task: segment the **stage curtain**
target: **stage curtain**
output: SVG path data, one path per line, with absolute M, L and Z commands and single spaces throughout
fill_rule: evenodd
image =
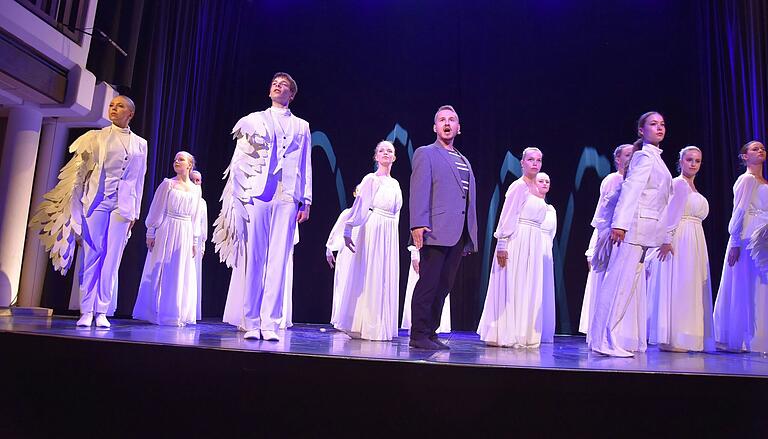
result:
M 242 7 L 239 2 L 196 1 L 182 2 L 167 2 L 163 1 L 144 9 L 131 86 L 128 92 L 138 105 L 132 128 L 148 140 L 148 168 L 143 199 L 142 222 L 157 187 L 164 178 L 173 176 L 172 164 L 176 151 L 186 150 L 195 156 L 198 168 L 204 176 L 203 195 L 208 202 L 209 225 L 218 213 L 218 193 L 205 183 L 220 180 L 222 169 L 207 167 L 209 155 L 220 154 L 227 141 L 226 133 L 218 132 L 218 125 L 210 122 L 214 118 L 226 119 L 230 127 L 237 116 L 228 114 L 229 107 L 211 106 L 213 100 L 234 101 L 238 91 L 227 85 L 233 78 L 233 65 L 239 58 L 235 51 L 239 33 L 243 26 L 240 11 Z M 117 314 L 130 316 L 138 289 L 141 269 L 146 253 L 144 224 L 140 221 L 132 231 L 136 237 L 129 240 L 121 265 L 120 288 Z M 206 274 L 203 278 L 205 291 L 219 290 L 228 278 L 228 272 L 222 264 L 206 263 Z M 210 303 L 210 299 L 222 301 L 225 295 L 205 295 L 204 309 L 223 309 L 223 303 Z M 205 259 L 216 258 L 212 246 L 209 242 Z

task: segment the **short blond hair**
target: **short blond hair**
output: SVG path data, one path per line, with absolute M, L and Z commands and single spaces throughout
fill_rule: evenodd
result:
M 452 112 L 456 115 L 457 121 L 459 118 L 458 114 L 455 109 L 452 105 L 443 105 L 439 107 L 434 116 L 434 123 L 438 122 L 437 121 L 437 117 L 440 112 L 446 110 L 448 110 Z

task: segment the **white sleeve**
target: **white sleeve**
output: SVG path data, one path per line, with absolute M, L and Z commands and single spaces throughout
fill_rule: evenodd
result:
M 758 183 L 755 177 L 749 173 L 745 173 L 737 179 L 733 189 L 734 193 L 734 203 L 732 215 L 728 227 L 728 231 L 730 236 L 727 248 L 738 247 L 741 240 L 747 211 L 750 205 L 753 192 L 757 187 Z
M 170 192 L 172 183 L 171 179 L 164 179 L 156 190 L 151 203 L 145 223 L 147 229 L 146 236 L 148 238 L 155 238 L 156 229 L 162 224 L 165 214 L 168 196 Z
M 518 228 L 518 219 L 523 206 L 527 199 L 529 192 L 528 187 L 522 177 L 511 184 L 506 193 L 503 207 L 500 215 L 499 220 L 494 236 L 497 240 L 497 250 L 506 250 L 508 241 L 514 236 Z

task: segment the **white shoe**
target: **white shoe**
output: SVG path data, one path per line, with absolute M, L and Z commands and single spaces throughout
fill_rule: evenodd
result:
M 111 326 L 110 322 L 108 321 L 105 313 L 98 313 L 96 316 L 95 323 L 97 327 L 104 328 L 110 328 Z
M 78 321 L 77 320 L 76 326 L 81 327 L 89 327 L 92 325 L 93 317 L 93 313 L 91 312 L 87 312 L 82 314 Z
M 257 340 L 261 338 L 261 332 L 258 328 L 254 330 L 246 331 L 243 337 L 245 339 L 252 339 Z
M 261 335 L 263 340 L 268 341 L 280 341 L 279 337 L 275 331 L 265 330 L 261 330 Z

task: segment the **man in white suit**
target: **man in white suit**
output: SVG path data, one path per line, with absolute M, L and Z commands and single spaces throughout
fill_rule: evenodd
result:
M 228 178 L 222 197 L 222 210 L 215 223 L 213 239 L 221 260 L 233 269 L 223 320 L 245 331 L 245 339 L 279 340 L 277 332 L 281 318 L 287 260 L 293 243 L 295 226 L 309 218 L 311 199 L 311 135 L 308 123 L 292 114 L 288 107 L 297 93 L 297 84 L 288 73 L 279 72 L 274 75 L 269 90 L 272 106 L 266 110 L 252 113 L 239 120 L 233 129 L 236 145 L 231 163 L 225 174 Z
M 40 239 L 50 252 L 54 267 L 64 273 L 69 269 L 75 246 L 75 237 L 81 237 L 83 256 L 80 289 L 80 317 L 76 326 L 90 327 L 95 318 L 96 326 L 106 328 L 111 326 L 106 316 L 113 298 L 120 261 L 132 226 L 139 217 L 144 181 L 147 168 L 147 141 L 130 131 L 129 124 L 135 113 L 135 104 L 127 96 L 117 96 L 109 104 L 108 117 L 112 124 L 102 129 L 90 131 L 77 139 L 69 148 L 75 156 L 61 169 L 57 186 L 47 194 L 31 221 L 31 227 L 39 227 L 41 231 Z
M 613 216 L 611 238 L 614 244 L 603 283 L 597 294 L 594 317 L 590 326 L 589 348 L 599 353 L 612 356 L 628 357 L 633 355 L 631 351 L 641 352 L 646 350 L 646 323 L 644 258 L 647 250 L 662 245 L 666 231 L 660 222 L 671 194 L 672 177 L 661 156 L 662 151 L 659 147 L 666 131 L 663 116 L 656 112 L 647 112 L 638 120 L 638 133 L 641 138 L 635 144 L 643 148 L 633 154 Z

